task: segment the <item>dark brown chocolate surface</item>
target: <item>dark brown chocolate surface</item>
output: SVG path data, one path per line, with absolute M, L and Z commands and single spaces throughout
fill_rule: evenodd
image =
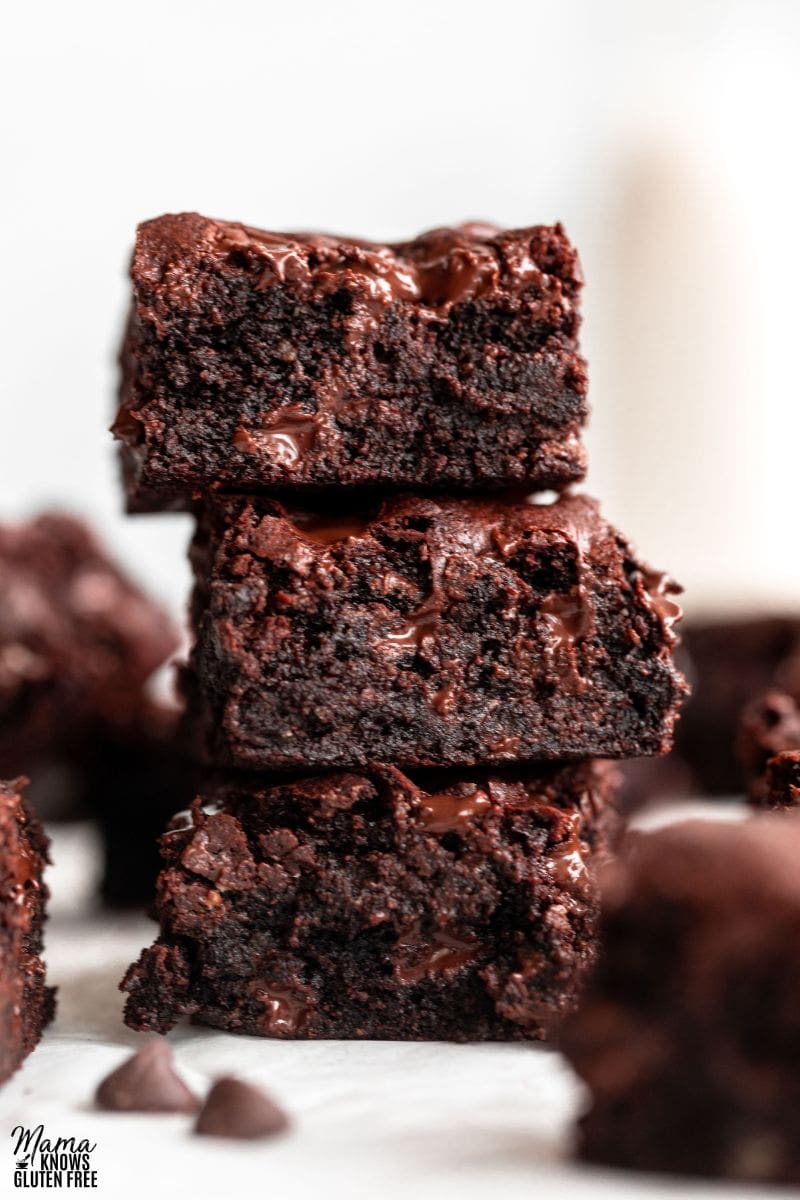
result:
M 582 1158 L 618 1167 L 776 1182 L 800 1183 L 800 1007 L 800 962 L 796 950 L 800 936 L 800 819 L 760 815 L 746 822 L 692 821 L 647 834 L 630 835 L 618 862 L 605 874 L 600 932 L 601 952 L 578 1009 L 561 1031 L 561 1047 L 591 1093 L 591 1104 L 579 1125 L 577 1149 Z
M 408 243 L 383 245 L 317 234 L 277 234 L 190 214 L 164 216 L 140 225 L 132 264 L 133 304 L 122 354 L 121 406 L 114 429 L 121 443 L 129 498 L 132 508 L 163 508 L 187 503 L 213 489 L 245 493 L 276 489 L 345 486 L 396 488 L 557 487 L 582 477 L 586 466 L 579 434 L 587 413 L 585 365 L 577 350 L 581 277 L 577 257 L 560 226 L 503 231 L 484 224 L 434 230 Z
M 607 764 L 585 764 L 509 774 L 428 774 L 415 783 L 392 767 L 375 768 L 363 775 L 337 773 L 273 786 L 254 780 L 218 786 L 163 838 L 164 867 L 158 887 L 159 938 L 127 972 L 126 1022 L 133 1028 L 167 1031 L 183 1016 L 217 1027 L 261 1036 L 478 1040 L 540 1038 L 572 1004 L 579 978 L 594 954 L 595 892 L 592 869 L 618 828 L 613 796 L 617 773 Z
M 41 956 L 47 889 L 43 881 L 48 843 L 39 823 L 23 798 L 24 779 L 0 783 L 0 1084 L 10 1077 L 36 1045 L 54 1013 L 54 990 L 45 985 L 45 968 Z
M 670 660 L 679 611 L 672 582 L 642 566 L 588 497 L 568 497 L 555 504 L 404 497 L 388 501 L 376 512 L 324 517 L 289 512 L 274 500 L 223 499 L 207 507 L 192 553 L 197 582 L 193 611 L 197 637 L 186 684 L 194 724 L 211 730 L 209 756 L 219 764 L 255 769 L 362 766 L 373 760 L 404 766 L 438 766 L 655 754 L 667 749 L 685 684 Z

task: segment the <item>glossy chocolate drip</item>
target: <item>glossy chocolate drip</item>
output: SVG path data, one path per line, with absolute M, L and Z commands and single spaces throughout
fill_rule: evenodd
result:
M 556 678 L 560 686 L 573 692 L 583 690 L 586 685 L 580 674 L 576 645 L 592 631 L 592 616 L 585 589 L 580 585 L 567 593 L 552 593 L 542 601 L 539 612 L 546 629 L 545 652 L 548 669 Z
M 496 289 L 502 280 L 508 289 L 519 290 L 535 284 L 540 291 L 552 280 L 534 258 L 533 243 L 551 232 L 539 227 L 507 235 L 492 225 L 477 222 L 429 231 L 411 242 L 383 245 L 353 238 L 342 238 L 316 233 L 273 233 L 238 224 L 205 220 L 204 235 L 214 255 L 253 272 L 258 289 L 284 284 L 305 286 L 313 296 L 324 296 L 343 290 L 351 293 L 366 310 L 362 317 L 368 320 L 371 307 L 375 316 L 395 301 L 413 301 L 435 310 L 448 310 L 452 305 L 476 299 Z M 175 271 L 175 290 L 187 286 L 181 272 Z M 203 223 L 203 219 L 186 215 L 171 220 Z M 553 280 L 560 303 L 564 302 L 560 280 Z M 577 262 L 572 266 L 576 284 L 580 282 Z
M 420 648 L 426 638 L 434 637 L 438 631 L 442 608 L 441 598 L 435 592 L 416 610 L 407 616 L 400 628 L 386 634 L 381 643 L 404 649 L 411 647 Z
M 279 463 L 289 469 L 296 465 L 313 446 L 318 432 L 320 421 L 319 415 L 305 412 L 296 406 L 286 406 L 267 419 L 261 429 L 248 431 L 240 427 L 235 433 L 233 439 L 234 448 L 248 454 L 261 454 L 266 450 Z
M 670 646 L 674 645 L 677 640 L 677 635 L 674 631 L 674 625 L 683 618 L 682 607 L 670 596 L 679 592 L 679 588 L 666 573 L 645 569 L 642 573 L 643 594 L 648 605 L 658 618 Z
M 240 224 L 225 222 L 209 222 L 210 239 L 221 253 L 228 256 L 245 251 L 257 253 L 263 265 L 256 286 L 262 288 L 301 278 L 307 273 L 306 248 L 299 242 L 286 235 L 256 230 Z
M 425 979 L 449 974 L 473 962 L 481 950 L 479 945 L 453 934 L 446 929 L 436 929 L 429 935 L 422 935 L 418 923 L 414 923 L 397 941 L 398 956 L 394 966 L 395 977 L 403 984 L 416 984 Z
M 496 286 L 500 276 L 500 266 L 494 253 L 486 247 L 458 245 L 457 236 L 447 236 L 443 235 L 438 241 L 432 241 L 428 253 L 423 257 L 418 257 L 415 262 L 416 275 L 420 297 L 423 302 L 432 306 L 449 305 L 474 298 Z
M 473 791 L 466 794 L 440 793 L 426 795 L 420 802 L 419 813 L 419 823 L 429 833 L 463 832 L 475 818 L 484 814 L 491 806 L 491 802 L 487 794 L 476 786 Z
M 261 983 L 254 990 L 255 998 L 263 1005 L 264 1015 L 264 1028 L 269 1035 L 293 1036 L 301 1030 L 309 1014 L 309 1010 L 305 1001 L 291 990 L 278 985 Z
M 582 822 L 579 814 L 573 814 L 570 818 L 566 837 L 548 852 L 548 862 L 555 878 L 561 886 L 568 890 L 583 884 L 587 873 L 586 859 L 588 854 L 588 847 L 582 839 Z
M 370 516 L 358 515 L 345 515 L 323 516 L 315 513 L 301 512 L 292 512 L 289 518 L 304 538 L 325 545 L 345 540 L 352 537 L 363 537 L 370 526 Z

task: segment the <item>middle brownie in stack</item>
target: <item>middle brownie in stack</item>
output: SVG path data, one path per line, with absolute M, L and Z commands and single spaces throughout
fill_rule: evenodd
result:
M 196 217 L 169 217 L 142 227 L 133 264 L 134 304 L 124 358 L 121 436 L 131 508 L 195 506 L 193 648 L 186 672 L 187 732 L 207 766 L 205 792 L 164 837 L 156 907 L 161 935 L 126 975 L 126 1019 L 134 1028 L 166 1030 L 185 1014 L 216 1026 L 265 1035 L 476 1039 L 542 1037 L 569 1007 L 594 950 L 596 906 L 591 860 L 614 838 L 616 771 L 597 760 L 666 752 L 685 685 L 670 660 L 678 611 L 672 581 L 645 568 L 586 496 L 539 503 L 489 488 L 520 484 L 532 492 L 581 477 L 584 457 L 577 436 L 585 411 L 585 378 L 577 347 L 578 260 L 559 227 L 505 232 L 473 226 L 430 234 L 400 247 L 266 233 Z

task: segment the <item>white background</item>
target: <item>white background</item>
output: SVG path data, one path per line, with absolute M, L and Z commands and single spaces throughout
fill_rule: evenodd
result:
M 511 225 L 562 219 L 581 250 L 588 279 L 584 343 L 590 358 L 593 408 L 591 486 L 647 557 L 685 582 L 689 607 L 792 603 L 800 588 L 800 555 L 795 554 L 798 404 L 796 279 L 800 262 L 797 153 L 799 5 L 778 0 L 530 0 L 263 2 L 256 0 L 76 0 L 8 6 L 0 49 L 2 304 L 0 515 L 24 513 L 51 501 L 91 514 L 140 577 L 179 611 L 188 585 L 183 557 L 189 522 L 177 517 L 123 519 L 109 434 L 115 380 L 114 355 L 126 298 L 125 268 L 136 222 L 166 210 L 191 209 L 271 227 L 321 227 L 379 237 L 404 236 L 431 225 L 481 216 Z

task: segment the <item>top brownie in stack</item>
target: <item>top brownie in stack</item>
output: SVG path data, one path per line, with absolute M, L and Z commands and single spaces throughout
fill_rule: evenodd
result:
M 159 217 L 140 226 L 132 266 L 134 299 L 122 356 L 123 382 L 115 433 L 122 443 L 129 506 L 142 511 L 186 505 L 212 489 L 243 494 L 291 488 L 349 487 L 469 489 L 516 485 L 532 490 L 560 487 L 583 476 L 585 463 L 579 433 L 586 414 L 586 367 L 577 350 L 581 277 L 577 256 L 560 226 L 503 231 L 483 224 L 436 230 L 407 243 L 384 245 L 314 234 L 277 234 L 188 214 Z

